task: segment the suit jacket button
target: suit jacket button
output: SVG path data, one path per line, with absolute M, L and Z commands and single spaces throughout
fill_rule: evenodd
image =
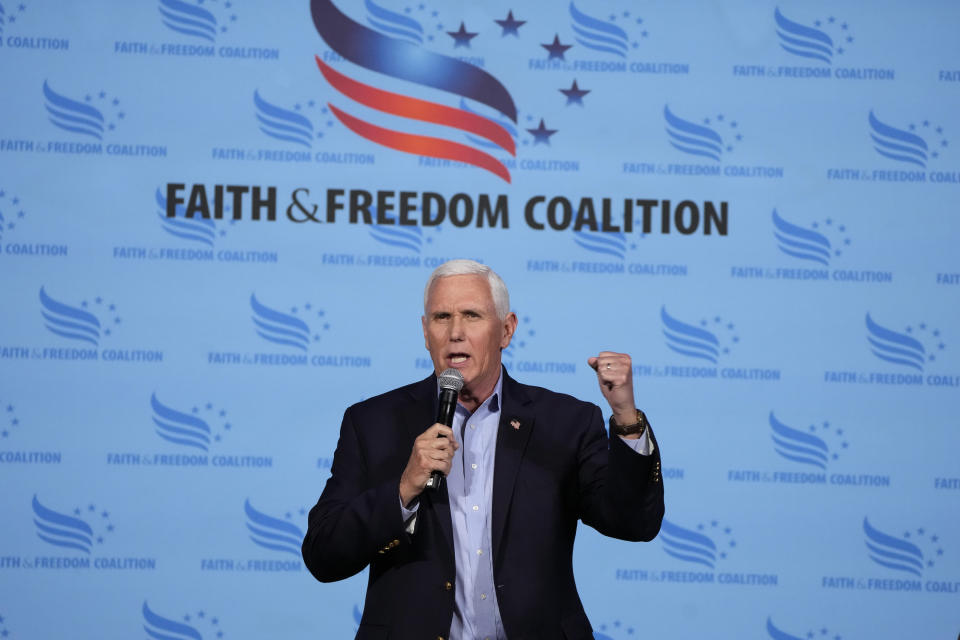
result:
M 445 590 L 449 591 L 452 590 L 453 586 L 451 582 L 447 581 L 444 585 Z

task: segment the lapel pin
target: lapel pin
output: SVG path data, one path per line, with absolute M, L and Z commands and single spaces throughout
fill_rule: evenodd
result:
M 516 430 L 519 430 L 521 425 L 520 421 L 515 418 L 510 421 L 511 426 Z

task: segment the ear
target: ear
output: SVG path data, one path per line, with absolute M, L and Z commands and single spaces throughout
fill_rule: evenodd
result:
M 421 317 L 421 321 L 424 339 L 424 343 L 427 350 L 429 351 L 430 348 L 427 333 L 427 319 L 425 315 Z
M 510 312 L 504 320 L 502 329 L 503 331 L 500 346 L 502 350 L 508 347 L 515 332 L 518 325 L 518 319 L 515 313 Z

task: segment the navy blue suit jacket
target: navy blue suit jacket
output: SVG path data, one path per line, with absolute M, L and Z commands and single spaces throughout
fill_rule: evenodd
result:
M 658 533 L 664 510 L 659 449 L 651 456 L 638 455 L 616 437 L 608 440 L 599 407 L 568 396 L 516 382 L 504 372 L 500 423 L 497 432 L 491 519 L 494 578 L 503 625 L 509 640 L 551 639 L 586 640 L 594 638 L 574 583 L 572 553 L 578 518 L 607 536 L 628 540 L 652 540 Z M 454 610 L 455 569 L 451 517 L 446 487 L 422 494 L 414 535 L 406 534 L 399 504 L 399 482 L 416 437 L 435 421 L 437 397 L 436 377 L 432 376 L 349 407 L 344 416 L 329 480 L 311 513 L 302 551 L 306 566 L 317 579 L 326 582 L 347 578 L 370 566 L 366 600 L 357 639 L 375 638 L 408 639 L 447 638 Z

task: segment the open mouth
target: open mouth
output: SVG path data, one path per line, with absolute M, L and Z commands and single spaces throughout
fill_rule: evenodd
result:
M 458 353 L 454 353 L 449 355 L 448 356 L 448 362 L 452 365 L 459 365 L 465 363 L 469 358 L 468 354 Z

